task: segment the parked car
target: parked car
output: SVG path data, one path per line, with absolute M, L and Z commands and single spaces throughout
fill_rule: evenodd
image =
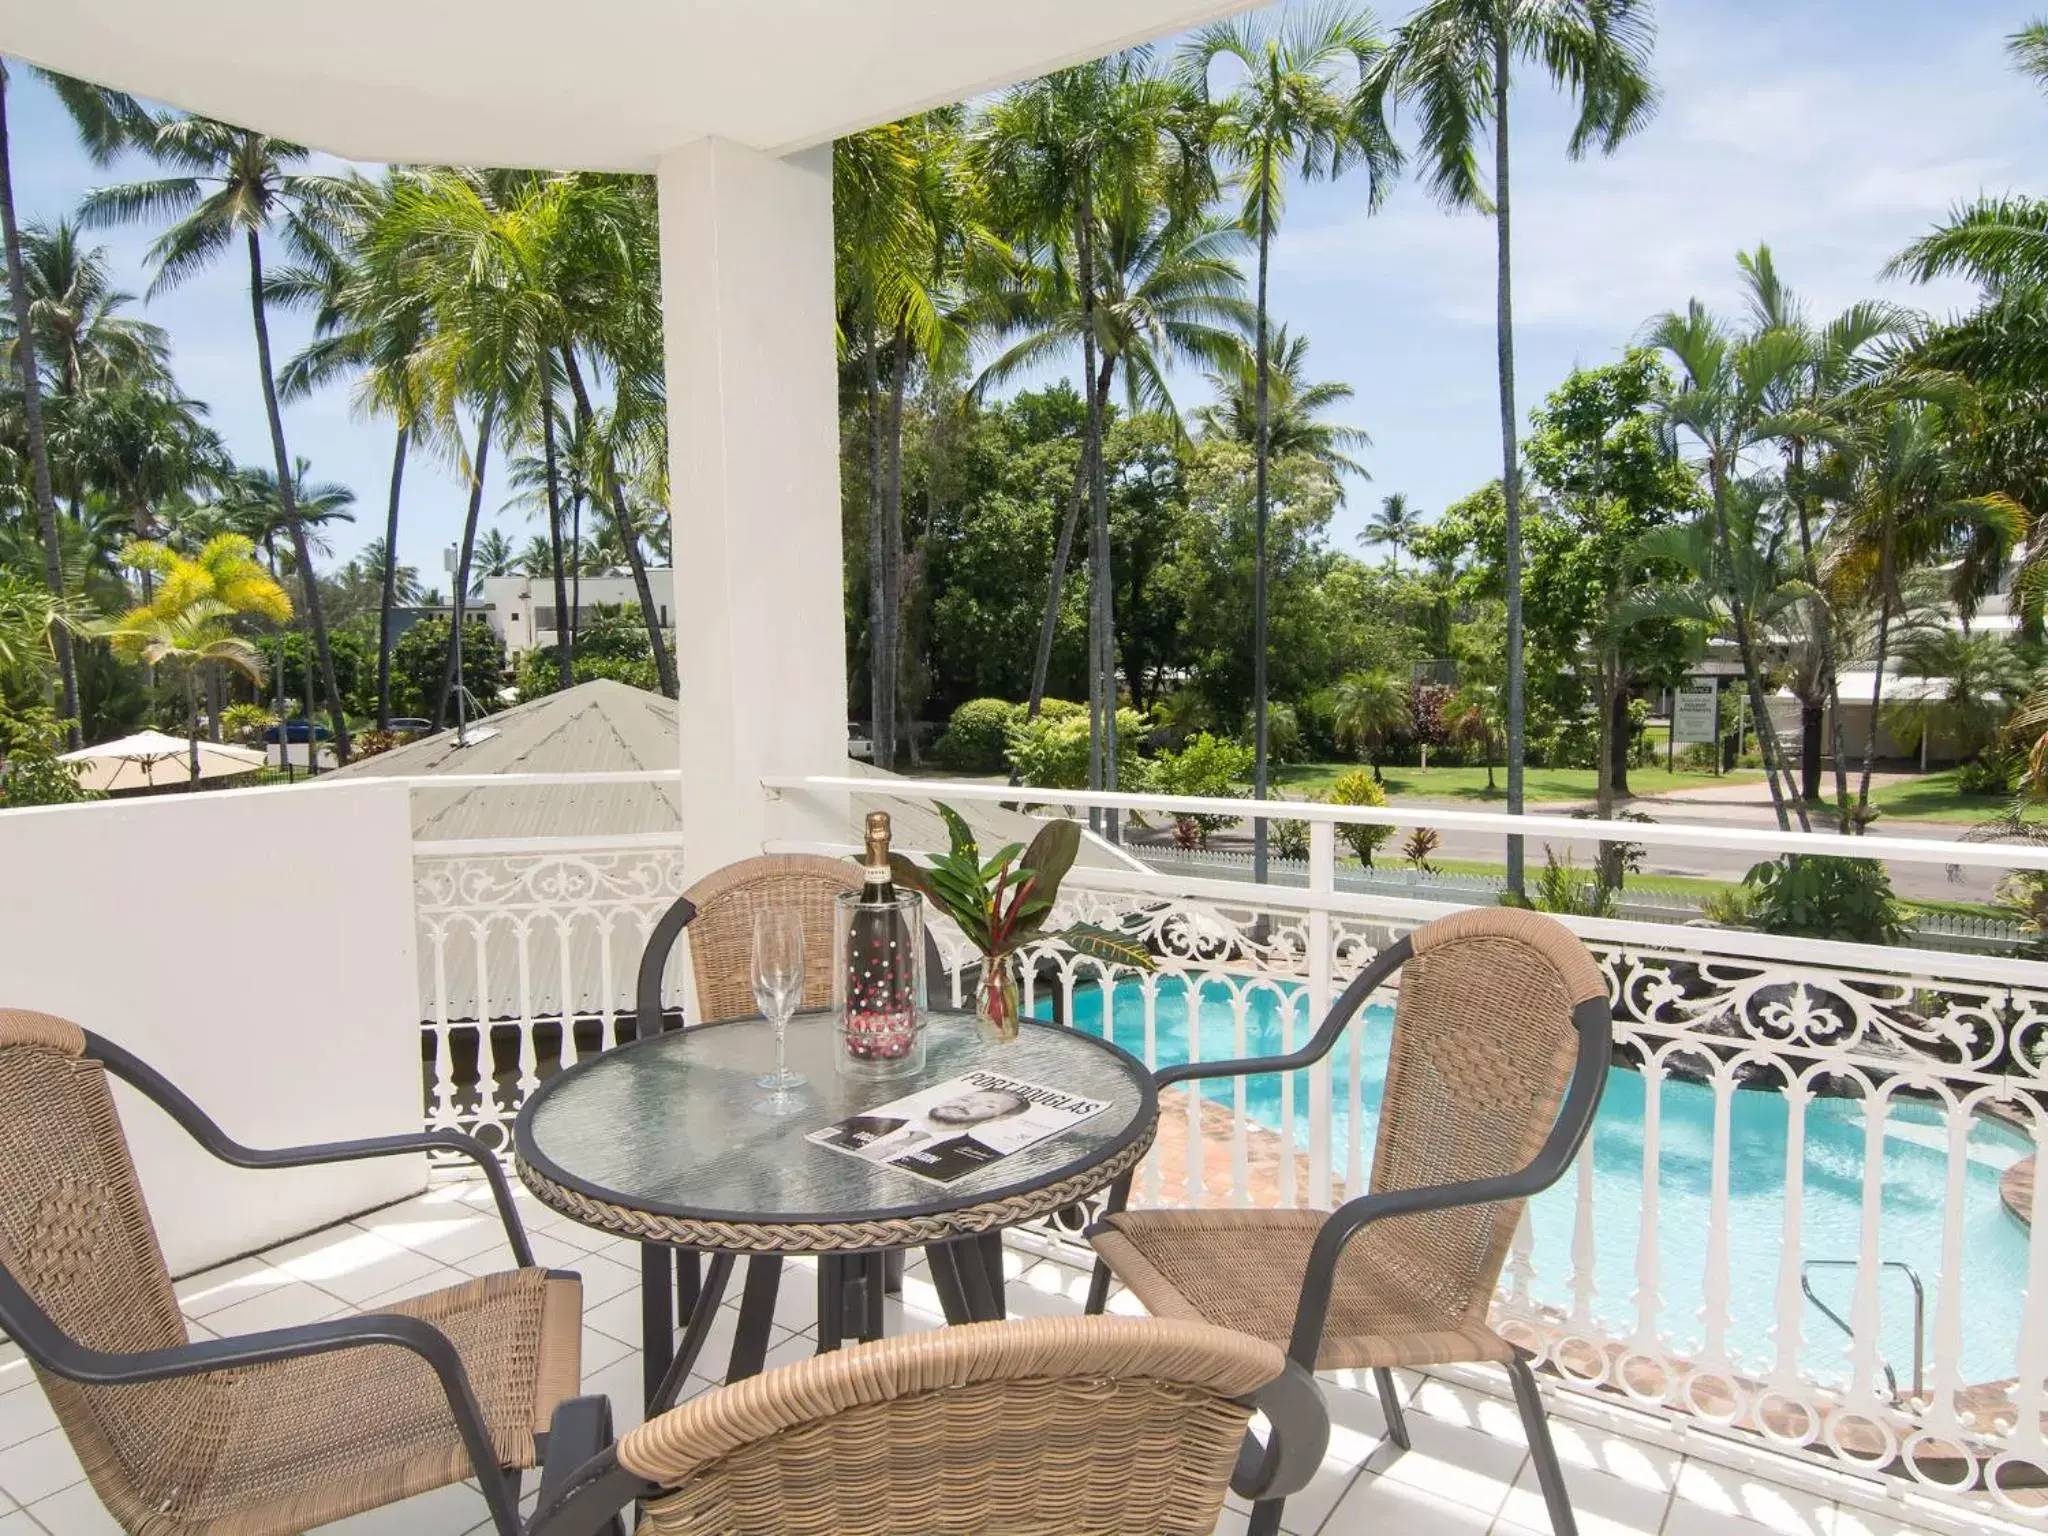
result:
M 388 728 L 395 734 L 414 736 L 429 734 L 435 729 L 433 722 L 425 718 L 411 717 L 392 718 Z
M 850 723 L 848 727 L 849 736 L 847 753 L 850 758 L 865 761 L 873 761 L 873 743 L 866 728 L 856 723 Z
M 332 739 L 332 730 L 328 727 L 302 718 L 285 721 L 282 725 L 274 724 L 265 728 L 262 739 L 268 744 L 275 745 L 280 739 L 280 729 L 284 734 L 284 739 L 291 743 L 305 743 L 309 741 L 326 741 Z

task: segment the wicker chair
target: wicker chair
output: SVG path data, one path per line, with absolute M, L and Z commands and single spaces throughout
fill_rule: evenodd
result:
M 448 1131 L 274 1151 L 255 1151 L 236 1144 L 186 1096 L 129 1052 L 52 1015 L 0 1009 L 0 1324 L 26 1353 L 99 1498 L 126 1530 L 160 1536 L 283 1536 L 475 1476 L 502 1536 L 518 1532 L 518 1470 L 537 1463 L 555 1407 L 579 1389 L 582 1285 L 576 1276 L 536 1269 L 501 1169 L 478 1142 Z M 107 1079 L 111 1073 L 150 1098 L 216 1157 L 242 1168 L 280 1168 L 440 1149 L 463 1152 L 485 1168 L 519 1267 L 357 1317 L 216 1340 L 191 1341 L 149 1219 Z
M 961 1326 L 851 1347 L 705 1393 L 568 1468 L 573 1435 L 560 1435 L 562 1466 L 552 1454 L 532 1528 L 537 1536 L 586 1536 L 634 1498 L 645 1500 L 641 1536 L 920 1536 L 1210 1533 L 1228 1485 L 1249 1496 L 1305 1485 L 1327 1448 L 1328 1422 L 1317 1386 L 1277 1346 L 1195 1322 L 1129 1318 L 1069 1318 Z M 1241 1455 L 1253 1409 L 1268 1416 L 1270 1452 Z
M 1173 1068 L 1158 1075 L 1159 1084 L 1297 1070 L 1325 1056 L 1376 989 L 1402 972 L 1394 1034 L 1369 1191 L 1331 1212 L 1308 1210 L 1124 1211 L 1129 1179 L 1112 1192 L 1110 1213 L 1090 1234 L 1099 1258 L 1088 1310 L 1101 1311 L 1112 1272 L 1157 1316 L 1201 1319 L 1274 1342 L 1306 1367 L 1373 1369 L 1393 1441 L 1410 1443 L 1391 1369 L 1468 1362 L 1499 1362 L 1510 1374 L 1555 1533 L 1573 1536 L 1576 1529 L 1529 1361 L 1488 1324 L 1489 1305 L 1525 1200 L 1562 1175 L 1590 1128 L 1609 1066 L 1611 1019 L 1604 980 L 1589 954 L 1565 927 L 1536 913 L 1498 908 L 1467 911 L 1425 926 L 1388 947 L 1351 983 L 1307 1046 L 1290 1056 Z M 1272 1500 L 1254 1510 L 1253 1532 L 1277 1531 L 1281 1504 Z
M 748 1018 L 758 1011 L 751 992 L 751 949 L 754 915 L 765 908 L 794 906 L 802 915 L 806 958 L 803 1008 L 822 1008 L 831 1005 L 836 897 L 862 888 L 862 869 L 849 861 L 813 855 L 766 855 L 729 864 L 696 882 L 670 906 L 652 929 L 637 972 L 635 1030 L 639 1039 L 662 1031 L 669 1021 L 662 1001 L 666 972 L 679 937 L 688 932 L 692 988 L 689 1023 L 699 1025 Z M 724 1293 L 734 1262 L 728 1254 L 712 1257 L 708 1270 L 700 1256 L 642 1244 L 643 1327 L 651 1338 L 673 1320 L 687 1323 L 704 1297 L 715 1306 Z M 879 1332 L 882 1293 L 901 1290 L 901 1254 L 827 1257 L 818 1274 L 820 1316 L 861 1318 L 860 1331 L 871 1337 Z M 749 1259 L 747 1285 L 771 1308 L 782 1261 L 771 1256 Z M 657 1405 L 680 1384 L 651 1349 L 644 1357 L 646 1401 Z M 944 967 L 929 929 L 924 948 L 927 994 L 936 1006 L 943 1000 Z M 745 1354 L 758 1355 L 766 1346 L 765 1336 L 748 1335 Z M 674 1271 L 675 1311 L 668 1319 L 668 1271 Z

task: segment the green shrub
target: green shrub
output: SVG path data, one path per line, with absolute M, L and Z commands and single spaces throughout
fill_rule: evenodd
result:
M 1956 782 L 1958 791 L 1965 794 L 1998 795 L 2010 793 L 2012 788 L 2013 766 L 2010 760 L 1993 749 L 1961 765 L 1957 771 Z
M 1384 807 L 1388 802 L 1383 786 L 1375 782 L 1369 770 L 1357 769 L 1340 776 L 1330 788 L 1328 799 L 1331 804 L 1368 807 Z M 1390 837 L 1394 830 L 1391 826 L 1366 824 L 1339 824 L 1338 833 L 1363 866 L 1372 868 L 1374 851 Z
M 1561 860 L 1555 849 L 1546 844 L 1544 869 L 1538 875 L 1532 903 L 1537 910 L 1559 915 L 1606 917 L 1614 915 L 1616 894 L 1598 879 L 1596 871 L 1580 871 L 1568 849 Z
M 1752 923 L 1752 891 L 1747 885 L 1733 885 L 1714 891 L 1701 901 L 1699 909 L 1701 917 L 1709 923 L 1726 928 L 1749 928 Z
M 967 701 L 953 711 L 947 729 L 932 746 L 933 756 L 947 767 L 967 772 L 990 773 L 1004 768 L 1007 732 L 1012 720 L 1021 718 L 1023 708 L 997 698 L 980 698 Z
M 1268 707 L 1268 749 L 1270 762 L 1285 763 L 1304 760 L 1303 739 L 1297 712 L 1293 706 L 1284 702 L 1271 702 Z
M 1024 784 L 1038 787 L 1074 789 L 1086 788 L 1090 738 L 1089 723 L 1084 710 L 1079 713 L 1043 714 L 1035 721 L 1014 720 L 1006 733 L 1008 760 Z M 1138 757 L 1139 744 L 1149 725 L 1145 715 L 1129 708 L 1116 711 L 1118 788 L 1132 792 L 1148 785 L 1147 765 Z
M 2013 871 L 2001 880 L 1996 891 L 1998 904 L 2014 918 L 2025 942 L 2025 952 L 2036 959 L 2048 954 L 2048 872 L 2033 870 Z
M 1752 866 L 1743 881 L 1750 894 L 1750 924 L 1763 932 L 1873 944 L 1896 944 L 1905 932 L 1884 864 L 1875 860 L 1789 854 Z
M 1309 822 L 1300 819 L 1282 818 L 1269 821 L 1269 835 L 1274 856 L 1287 860 L 1300 861 L 1308 858 L 1310 837 Z
M 1717 749 L 1713 743 L 1696 742 L 1683 745 L 1676 758 L 1677 769 L 1691 773 L 1709 773 L 1714 770 L 1717 759 Z
M 1254 765 L 1254 749 L 1204 732 L 1192 736 L 1180 751 L 1163 754 L 1151 764 L 1152 786 L 1158 793 L 1194 797 L 1234 798 L 1241 795 Z M 1211 834 L 1241 819 L 1233 816 L 1176 814 L 1176 839 L 1182 846 L 1205 847 Z
M 83 765 L 59 761 L 59 756 L 65 749 L 63 732 L 52 709 L 36 705 L 11 715 L 0 707 L 0 758 L 4 758 L 4 774 L 0 774 L 0 806 L 18 807 L 70 803 L 101 798 L 97 792 L 84 790 L 78 782 Z

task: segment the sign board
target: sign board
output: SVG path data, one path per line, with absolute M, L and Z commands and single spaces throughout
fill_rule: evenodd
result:
M 1675 743 L 1712 743 L 1718 739 L 1718 684 L 1712 679 L 1688 679 L 1675 689 L 1671 740 Z

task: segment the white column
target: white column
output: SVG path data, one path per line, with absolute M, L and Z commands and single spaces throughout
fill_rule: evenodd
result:
M 691 878 L 758 852 L 771 830 L 763 774 L 845 772 L 846 722 L 830 147 L 783 159 L 712 138 L 672 152 L 658 168 L 670 444 L 675 626 L 678 640 L 685 865 Z M 780 816 L 774 835 L 797 835 Z

